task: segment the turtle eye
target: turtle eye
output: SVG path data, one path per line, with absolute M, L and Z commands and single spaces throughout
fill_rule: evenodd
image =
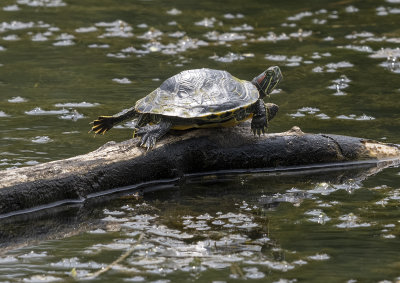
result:
M 266 73 L 266 77 L 268 78 L 274 75 L 274 72 L 271 70 L 267 70 Z

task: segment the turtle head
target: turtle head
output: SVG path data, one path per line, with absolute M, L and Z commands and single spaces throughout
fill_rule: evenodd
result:
M 260 97 L 263 98 L 267 95 L 269 95 L 282 79 L 283 77 L 279 67 L 277 66 L 273 66 L 271 67 L 270 67 L 262 73 L 253 79 L 252 82 L 257 88 L 260 94 Z

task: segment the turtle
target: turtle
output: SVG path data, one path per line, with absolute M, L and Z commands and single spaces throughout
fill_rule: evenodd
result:
M 259 136 L 267 131 L 268 123 L 276 114 L 279 108 L 275 103 L 264 103 L 263 98 L 270 94 L 282 78 L 282 74 L 278 66 L 272 66 L 267 69 L 257 76 L 250 82 L 236 78 L 226 71 L 206 68 L 185 70 L 167 79 L 156 89 L 141 99 L 132 107 L 112 116 L 100 116 L 92 122 L 92 127 L 90 131 L 96 134 L 104 134 L 115 125 L 128 119 L 134 119 L 133 123 L 134 129 L 133 137 L 140 136 L 139 146 L 149 149 L 153 148 L 158 140 L 170 130 L 185 130 L 193 128 L 224 127 L 230 127 L 251 118 L 251 131 Z

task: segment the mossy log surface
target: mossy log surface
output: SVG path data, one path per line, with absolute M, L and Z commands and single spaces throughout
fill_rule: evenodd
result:
M 334 163 L 345 163 L 351 161 L 371 160 L 378 162 L 382 160 L 400 160 L 400 148 L 396 145 L 386 144 L 366 139 L 328 134 L 304 134 L 297 126 L 286 132 L 266 135 L 261 137 L 253 136 L 247 123 L 232 128 L 214 129 L 205 129 L 171 133 L 157 143 L 155 148 L 147 152 L 144 148 L 137 147 L 138 139 L 133 139 L 118 143 L 110 142 L 90 153 L 62 160 L 45 163 L 29 167 L 0 171 L 0 214 L 4 215 L 17 211 L 69 201 L 82 201 L 87 198 L 118 188 L 137 185 L 160 180 L 176 180 L 186 175 L 219 171 L 237 171 L 289 168 L 294 169 L 298 166 L 310 166 Z

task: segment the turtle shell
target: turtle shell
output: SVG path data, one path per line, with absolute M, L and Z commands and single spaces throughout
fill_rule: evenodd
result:
M 259 98 L 259 93 L 256 87 L 252 83 L 242 80 L 236 78 L 226 71 L 215 70 L 203 68 L 184 71 L 166 80 L 155 90 L 145 97 L 137 101 L 135 108 L 137 112 L 155 114 L 184 118 L 194 118 L 205 117 L 214 114 L 219 114 L 232 111 L 239 108 L 244 108 L 256 102 Z

